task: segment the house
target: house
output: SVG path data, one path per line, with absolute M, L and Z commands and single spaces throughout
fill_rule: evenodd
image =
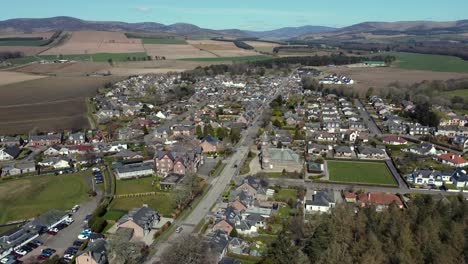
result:
M 468 166 L 468 161 L 459 155 L 458 155 L 451 153 L 448 153 L 444 154 L 438 155 L 436 159 L 440 162 L 447 165 L 455 167 L 460 167 L 462 168 Z
M 84 144 L 86 140 L 85 134 L 82 132 L 79 132 L 75 133 L 71 133 L 68 138 L 68 140 L 67 140 L 69 144 L 77 145 L 78 144 Z
M 12 137 L 6 136 L 4 137 L 0 137 L 0 146 L 8 147 L 9 146 L 19 146 L 23 144 L 23 141 L 21 137 L 20 136 Z
M 102 239 L 98 239 L 93 241 L 89 242 L 88 246 L 83 250 L 78 252 L 74 262 L 77 264 L 106 264 L 108 263 L 106 246 L 107 246 L 106 240 Z
M 132 229 L 133 233 L 132 240 L 139 241 L 149 234 L 153 226 L 155 226 L 160 220 L 159 214 L 152 209 L 145 205 L 143 207 L 131 209 L 128 213 L 118 220 L 117 225 L 118 228 L 125 228 Z
M 5 148 L 0 148 L 0 161 L 8 161 L 13 160 L 18 157 L 21 152 L 21 151 L 18 146 L 14 145 L 15 146 L 9 146 Z
M 227 250 L 229 243 L 229 236 L 225 232 L 221 230 L 218 230 L 213 233 L 211 237 L 208 238 L 208 247 L 211 253 L 215 255 L 217 258 L 217 262 L 218 262 L 227 254 Z
M 57 145 L 54 145 L 49 147 L 44 151 L 44 155 L 47 156 L 56 156 L 60 155 L 60 151 L 61 147 Z
M 399 208 L 403 208 L 403 204 L 399 197 L 394 194 L 389 193 L 377 192 L 367 192 L 369 193 L 364 193 L 357 195 L 357 197 L 356 202 L 359 207 L 376 206 L 376 211 L 381 211 L 389 206 L 390 204 L 395 203 Z
M 401 137 L 397 136 L 388 136 L 383 138 L 383 142 L 384 144 L 397 146 L 401 145 L 405 145 L 409 142 L 408 141 Z
M 413 170 L 413 171 L 407 178 L 408 182 L 410 182 L 416 185 L 428 185 L 441 186 L 446 182 L 450 182 L 453 172 L 451 171 L 446 171 L 424 170 Z
M 118 129 L 117 134 L 117 139 L 120 140 L 130 140 L 138 138 L 144 136 L 144 132 L 140 129 L 136 129 L 128 127 L 126 127 Z
M 230 223 L 223 219 L 222 219 L 216 223 L 213 227 L 212 230 L 214 231 L 221 230 L 225 232 L 227 234 L 231 234 L 231 232 L 234 228 Z
M 464 188 L 464 189 L 468 188 L 468 175 L 466 172 L 466 170 L 461 170 L 460 168 L 456 168 L 458 169 L 455 169 L 451 177 L 452 181 L 453 184 L 458 188 Z
M 177 145 L 168 150 L 158 150 L 155 154 L 154 160 L 155 164 L 156 172 L 160 175 L 164 175 L 172 172 L 183 175 L 187 173 L 195 173 L 202 162 L 202 149 L 198 146 L 192 148 L 188 146 Z
M 407 133 L 411 135 L 426 135 L 430 134 L 431 130 L 431 128 L 427 126 L 422 126 L 421 124 L 415 123 L 417 124 L 408 124 L 407 127 Z
M 27 173 L 35 172 L 36 170 L 36 166 L 33 160 L 29 162 L 21 162 L 14 164 L 10 164 L 4 165 L 4 167 L 0 169 L 2 177 L 11 176 Z
M 337 158 L 349 158 L 353 157 L 354 153 L 354 147 L 346 146 L 335 146 L 334 149 L 334 157 Z
M 330 209 L 335 207 L 336 203 L 333 191 L 326 190 L 324 191 L 314 191 L 309 200 L 305 195 L 304 200 L 304 204 L 305 212 L 308 213 L 315 213 L 330 212 Z
M 142 161 L 144 157 L 140 154 L 133 151 L 127 149 L 123 149 L 123 150 L 113 155 L 113 157 L 117 159 L 117 160 L 130 161 Z
M 308 141 L 307 148 L 307 150 L 308 154 L 317 156 L 326 155 L 328 152 L 328 148 L 326 145 L 322 145 L 311 142 L 313 141 Z
M 60 134 L 49 134 L 47 135 L 33 135 L 29 136 L 28 143 L 29 146 L 48 146 L 58 144 L 60 144 L 62 140 L 62 135 Z
M 216 153 L 218 150 L 219 143 L 218 139 L 214 138 L 210 136 L 206 136 L 208 137 L 203 138 L 199 146 L 200 146 L 204 154 L 205 153 Z
M 38 165 L 42 167 L 52 167 L 55 169 L 63 169 L 72 167 L 70 165 L 71 159 L 67 157 L 63 156 L 59 156 L 57 157 L 51 157 L 38 162 Z
M 176 185 L 181 182 L 185 175 L 184 174 L 170 173 L 162 179 L 160 181 L 160 189 L 163 190 L 171 190 L 175 189 Z
M 459 147 L 464 152 L 468 152 L 468 136 L 458 135 L 452 139 L 452 144 L 453 144 Z
M 308 162 L 307 163 L 307 172 L 310 173 L 323 173 L 324 169 L 324 165 L 323 164 L 310 161 Z
M 433 144 L 426 143 L 424 142 L 419 145 L 415 146 L 412 146 L 408 148 L 403 150 L 403 151 L 413 153 L 418 155 L 427 156 L 433 155 L 437 154 L 437 151 Z
M 363 159 L 384 159 L 386 158 L 386 154 L 384 150 L 377 148 L 369 146 L 361 146 L 357 148 L 357 154 L 358 158 Z
M 112 166 L 117 179 L 125 179 L 142 177 L 147 176 L 154 174 L 154 166 L 152 162 L 132 163 L 128 164 L 124 164 L 119 162 L 116 162 L 112 164 Z

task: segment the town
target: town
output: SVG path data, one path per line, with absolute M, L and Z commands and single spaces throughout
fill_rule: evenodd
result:
M 193 78 L 183 73 L 136 75 L 99 89 L 99 94 L 88 101 L 93 129 L 80 131 L 51 131 L 40 134 L 0 136 L 0 167 L 6 193 L 27 184 L 50 189 L 58 203 L 41 196 L 34 198 L 39 205 L 32 209 L 18 201 L 25 209 L 7 209 L 1 219 L 0 254 L 3 263 L 29 262 L 58 258 L 68 263 L 136 263 L 144 260 L 148 263 L 158 262 L 183 235 L 199 234 L 217 263 L 240 263 L 244 259 L 258 260 L 267 254 L 267 247 L 281 231 L 283 222 L 294 215 L 301 214 L 305 223 L 317 214 L 329 213 L 341 203 L 359 209 L 369 207 L 381 212 L 393 204 L 402 210 L 410 206 L 412 197 L 418 194 L 433 195 L 437 200 L 459 194 L 467 197 L 468 182 L 466 153 L 468 149 L 468 116 L 458 115 L 449 109 L 439 109 L 446 114 L 437 127 L 425 126 L 408 117 L 421 109 L 409 100 L 403 100 L 398 104 L 371 92 L 364 98 L 340 95 L 327 88 L 327 82 L 351 84 L 355 81 L 348 77 L 332 75 L 323 79 L 308 73 L 317 71 L 300 69 L 286 74 L 267 74 L 259 76 L 220 74 Z M 305 89 L 304 78 L 314 78 L 318 84 L 315 90 Z

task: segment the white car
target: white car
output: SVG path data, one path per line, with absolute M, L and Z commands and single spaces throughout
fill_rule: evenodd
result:
M 87 240 L 90 236 L 90 234 L 79 234 L 78 237 L 79 240 Z
M 75 255 L 71 254 L 65 254 L 64 257 L 66 260 L 72 260 Z
M 28 253 L 27 251 L 20 248 L 18 250 L 17 248 L 14 252 L 19 255 L 24 256 Z

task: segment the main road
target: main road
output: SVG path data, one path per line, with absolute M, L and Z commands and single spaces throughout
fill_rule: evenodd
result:
M 193 233 L 197 224 L 203 220 L 210 211 L 212 207 L 220 198 L 234 176 L 238 175 L 241 163 L 248 155 L 250 146 L 254 143 L 255 136 L 260 126 L 260 119 L 264 110 L 268 107 L 269 103 L 279 94 L 287 81 L 278 87 L 274 95 L 264 102 L 260 108 L 258 114 L 250 126 L 241 134 L 241 138 L 233 155 L 226 159 L 225 162 L 226 166 L 218 177 L 211 182 L 211 187 L 207 193 L 198 204 L 186 218 L 175 222 L 176 225 L 182 227 L 182 232 L 180 233 L 171 232 L 169 231 L 166 236 L 163 236 L 156 245 L 157 250 L 155 255 L 145 263 L 158 263 L 162 254 L 167 251 L 171 244 L 175 242 L 180 235 Z

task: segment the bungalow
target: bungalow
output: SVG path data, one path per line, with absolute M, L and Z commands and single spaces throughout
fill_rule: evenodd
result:
M 168 175 L 163 178 L 160 182 L 160 189 L 163 190 L 171 190 L 175 189 L 176 185 L 181 182 L 185 175 L 182 174 L 170 173 Z
M 346 146 L 335 146 L 334 149 L 334 157 L 337 158 L 350 158 L 353 156 L 354 152 L 354 147 Z
M 153 171 L 154 166 L 152 162 L 136 163 L 128 164 L 124 164 L 117 162 L 113 164 L 112 165 L 113 169 L 116 176 L 118 180 L 122 179 L 135 178 L 147 176 L 154 174 L 154 169 Z
M 403 208 L 403 204 L 399 197 L 394 194 L 389 193 L 377 192 L 367 192 L 369 193 L 364 193 L 357 195 L 357 197 L 356 202 L 359 207 L 376 206 L 376 211 L 381 211 L 387 208 L 390 204 L 395 203 L 399 208 Z
M 330 209 L 335 207 L 336 203 L 333 191 L 329 191 L 327 190 L 325 191 L 314 191 L 311 197 L 311 199 L 306 199 L 308 198 L 304 197 L 304 204 L 305 212 L 308 213 L 319 213 L 326 212 L 326 213 L 330 212 Z
M 448 153 L 444 154 L 438 155 L 436 159 L 440 162 L 447 165 L 455 167 L 464 167 L 468 166 L 468 161 L 459 155 L 458 155 L 452 153 Z
M 403 150 L 403 151 L 413 153 L 419 155 L 426 156 L 433 155 L 437 154 L 437 151 L 433 144 L 426 143 L 424 142 L 419 145 L 415 146 L 412 146 L 408 148 Z
M 398 136 L 388 136 L 383 139 L 383 143 L 389 145 L 394 145 L 396 146 L 401 145 L 405 145 L 409 142 L 408 141 Z
M 60 151 L 61 147 L 57 145 L 54 145 L 49 147 L 44 151 L 44 155 L 47 156 L 56 156 L 60 155 Z
M 137 241 L 141 241 L 145 236 L 149 234 L 151 230 L 160 220 L 159 214 L 152 209 L 144 205 L 143 207 L 131 209 L 128 213 L 118 220 L 117 225 L 118 228 L 125 228 L 132 229 L 133 233 L 132 240 Z
M 8 147 L 9 146 L 18 146 L 23 144 L 23 141 L 20 136 L 12 137 L 5 136 L 0 138 L 0 146 Z
M 18 157 L 21 152 L 21 151 L 18 146 L 11 146 L 4 148 L 0 148 L 0 161 L 6 161 L 13 160 Z
M 384 159 L 386 158 L 386 154 L 384 150 L 378 148 L 367 146 L 359 146 L 357 150 L 357 154 L 358 158 L 363 159 Z
M 408 182 L 410 182 L 416 185 L 430 185 L 441 186 L 445 183 L 443 182 L 448 182 L 451 180 L 452 172 L 450 171 L 446 171 L 424 170 L 414 170 L 407 178 Z
M 307 147 L 307 153 L 311 155 L 317 155 L 315 156 L 323 155 L 328 153 L 328 148 L 326 145 L 322 145 L 314 143 L 311 141 L 309 141 Z
M 67 157 L 52 157 L 43 160 L 40 162 L 38 162 L 38 165 L 44 167 L 52 167 L 55 169 L 63 169 L 72 167 L 70 165 L 71 159 Z
M 35 163 L 32 161 L 30 162 L 24 162 L 13 164 L 8 164 L 4 166 L 4 167 L 0 169 L 2 177 L 9 176 L 17 175 L 21 174 L 34 172 L 36 171 L 36 167 Z

